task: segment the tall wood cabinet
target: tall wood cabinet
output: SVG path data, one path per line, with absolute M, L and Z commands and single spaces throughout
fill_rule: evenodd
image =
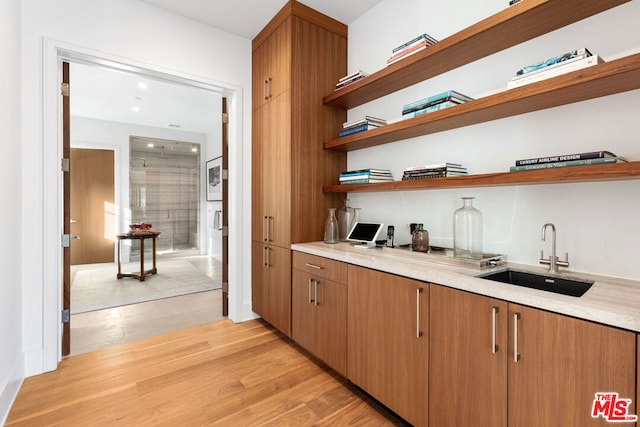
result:
M 428 419 L 429 317 L 429 284 L 373 270 L 349 265 L 348 270 L 348 378 L 414 426 L 428 426 Z
M 290 0 L 253 41 L 252 123 L 252 303 L 254 311 L 289 336 L 291 335 L 291 244 L 321 240 L 328 208 L 341 206 L 342 195 L 323 194 L 322 188 L 334 181 L 346 167 L 346 154 L 322 150 L 323 141 L 335 136 L 346 118 L 346 111 L 323 105 L 322 97 L 334 88 L 338 79 L 346 74 L 347 30 L 346 26 L 295 1 Z

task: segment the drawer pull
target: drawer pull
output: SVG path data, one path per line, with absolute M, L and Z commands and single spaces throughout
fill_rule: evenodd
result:
M 416 292 L 416 338 L 420 338 L 422 335 L 420 320 L 421 297 L 422 289 L 417 287 Z
M 498 311 L 498 307 L 492 307 L 492 352 L 493 354 L 497 353 L 498 349 L 498 347 L 496 341 L 496 321 Z
M 514 358 L 514 362 L 519 362 L 520 358 L 520 354 L 518 351 L 518 322 L 520 318 L 520 314 L 516 313 L 515 315 L 514 313 L 514 355 L 513 353 Z
M 322 270 L 323 268 L 323 267 L 308 263 L 305 263 L 305 266 L 319 270 Z
M 318 281 L 316 280 L 314 280 L 315 288 L 314 302 L 314 306 L 317 307 L 319 305 L 318 298 Z
M 308 282 L 308 300 L 309 304 L 315 303 L 312 297 L 312 292 L 311 290 L 313 279 L 310 278 Z

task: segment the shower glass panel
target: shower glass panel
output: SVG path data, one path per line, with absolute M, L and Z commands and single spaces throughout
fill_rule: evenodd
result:
M 199 248 L 199 229 L 200 145 L 186 142 L 162 140 L 138 137 L 130 137 L 130 206 L 132 223 L 151 223 L 154 230 L 161 233 L 157 240 L 157 253 Z M 135 245 L 132 249 L 132 255 L 138 255 L 139 248 Z

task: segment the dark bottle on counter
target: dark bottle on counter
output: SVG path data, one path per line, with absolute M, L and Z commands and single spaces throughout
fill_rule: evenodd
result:
M 423 229 L 423 224 L 418 223 L 416 227 L 412 234 L 412 250 L 420 252 L 429 252 L 429 236 L 428 231 Z

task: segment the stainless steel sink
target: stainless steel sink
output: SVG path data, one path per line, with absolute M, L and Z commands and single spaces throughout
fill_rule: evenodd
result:
M 505 269 L 495 272 L 487 273 L 476 276 L 476 277 L 499 282 L 561 294 L 570 296 L 579 297 L 583 295 L 593 285 L 593 281 L 582 280 L 569 278 L 562 278 L 555 276 L 549 276 L 509 269 Z

